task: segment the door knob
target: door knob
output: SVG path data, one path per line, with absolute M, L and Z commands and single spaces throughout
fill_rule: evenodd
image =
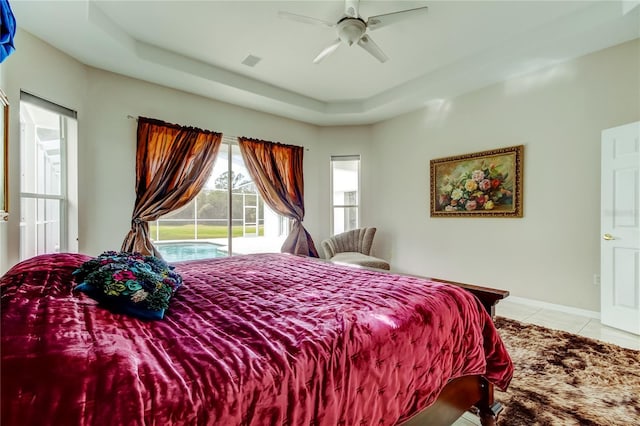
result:
M 603 239 L 606 240 L 613 240 L 615 239 L 611 234 L 607 233 L 603 235 Z

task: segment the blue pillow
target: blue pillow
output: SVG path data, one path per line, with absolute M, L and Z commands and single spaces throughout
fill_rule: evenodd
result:
M 180 275 L 173 271 L 174 267 L 169 265 L 161 259 L 151 256 L 144 256 L 138 253 L 108 251 L 97 257 L 86 262 L 73 273 L 75 281 L 79 283 L 74 289 L 83 292 L 111 311 L 127 314 L 141 319 L 162 319 L 172 296 L 182 283 Z

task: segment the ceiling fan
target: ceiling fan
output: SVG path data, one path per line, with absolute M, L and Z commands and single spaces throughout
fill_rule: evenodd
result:
M 329 45 L 318 54 L 312 62 L 319 63 L 337 49 L 342 42 L 350 46 L 356 43 L 370 54 L 383 63 L 387 61 L 388 57 L 372 39 L 367 33 L 367 29 L 372 31 L 427 12 L 428 6 L 421 7 L 373 16 L 371 16 L 365 21 L 359 14 L 359 0 L 345 0 L 345 14 L 335 23 L 328 22 L 320 19 L 295 14 L 283 11 L 279 11 L 279 17 L 304 23 L 325 26 L 337 29 L 338 38 Z

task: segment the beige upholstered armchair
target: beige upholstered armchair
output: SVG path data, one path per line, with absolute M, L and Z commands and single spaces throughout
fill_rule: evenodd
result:
M 326 259 L 335 262 L 351 264 L 368 267 L 389 270 L 390 266 L 387 261 L 369 255 L 376 231 L 376 227 L 365 227 L 338 234 L 322 241 L 321 245 L 325 253 Z

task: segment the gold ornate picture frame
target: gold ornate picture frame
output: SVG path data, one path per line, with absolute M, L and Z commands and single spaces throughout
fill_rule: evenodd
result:
M 464 217 L 475 216 L 514 217 L 518 218 L 523 216 L 522 184 L 524 145 L 515 146 L 450 157 L 430 160 L 430 195 L 431 217 Z

